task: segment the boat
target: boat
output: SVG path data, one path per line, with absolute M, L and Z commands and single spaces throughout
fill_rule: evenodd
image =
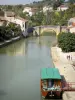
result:
M 49 68 L 42 68 L 41 71 L 41 78 L 40 82 L 41 90 L 41 97 L 44 98 L 59 98 L 60 99 L 61 98 L 62 90 L 62 84 L 61 79 L 62 79 L 58 69 L 56 68 L 51 68 L 53 67 Z
M 66 82 L 66 79 L 64 82 L 64 78 L 63 78 L 61 74 L 60 76 L 59 70 L 57 68 L 49 67 L 51 68 L 47 67 L 49 68 L 43 68 L 42 67 L 41 72 L 40 86 L 42 87 L 40 87 L 41 93 L 41 97 L 44 98 L 49 98 L 53 99 L 51 98 L 56 99 L 61 99 L 62 98 L 62 94 L 66 91 L 70 91 L 75 92 L 75 82 Z

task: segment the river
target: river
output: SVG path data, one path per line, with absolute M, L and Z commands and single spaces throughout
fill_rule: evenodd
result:
M 2 48 L 0 48 L 0 100 L 40 100 L 40 69 L 44 67 L 54 67 L 51 56 L 50 48 L 52 44 L 56 39 L 55 36 L 42 36 L 40 37 L 33 37 L 25 39 L 20 40 L 14 43 Z

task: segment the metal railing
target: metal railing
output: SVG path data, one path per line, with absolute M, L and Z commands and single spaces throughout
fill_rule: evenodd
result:
M 65 91 L 75 91 L 75 82 L 63 82 L 62 85 L 62 90 Z

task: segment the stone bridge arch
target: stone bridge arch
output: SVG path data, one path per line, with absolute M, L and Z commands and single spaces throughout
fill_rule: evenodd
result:
M 60 32 L 60 26 L 38 26 L 33 28 L 36 30 L 34 30 L 34 34 L 37 33 L 37 35 L 42 35 L 42 34 L 44 31 L 49 32 L 47 31 L 51 32 L 51 31 L 56 33 L 57 36 Z
M 56 35 L 56 31 L 52 29 L 42 29 L 40 33 L 40 35 L 47 35 L 45 34 L 50 35 Z

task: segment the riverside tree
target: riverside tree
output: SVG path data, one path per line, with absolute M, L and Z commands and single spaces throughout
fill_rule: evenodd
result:
M 58 36 L 58 45 L 62 50 L 64 52 L 74 52 L 75 50 L 75 34 L 69 32 L 67 33 L 60 33 Z
M 8 25 L 3 24 L 5 25 L 1 26 L 0 27 L 0 43 L 2 41 L 11 39 L 13 37 L 20 36 L 21 34 L 21 30 L 20 26 L 17 25 L 13 23 L 9 23 Z

